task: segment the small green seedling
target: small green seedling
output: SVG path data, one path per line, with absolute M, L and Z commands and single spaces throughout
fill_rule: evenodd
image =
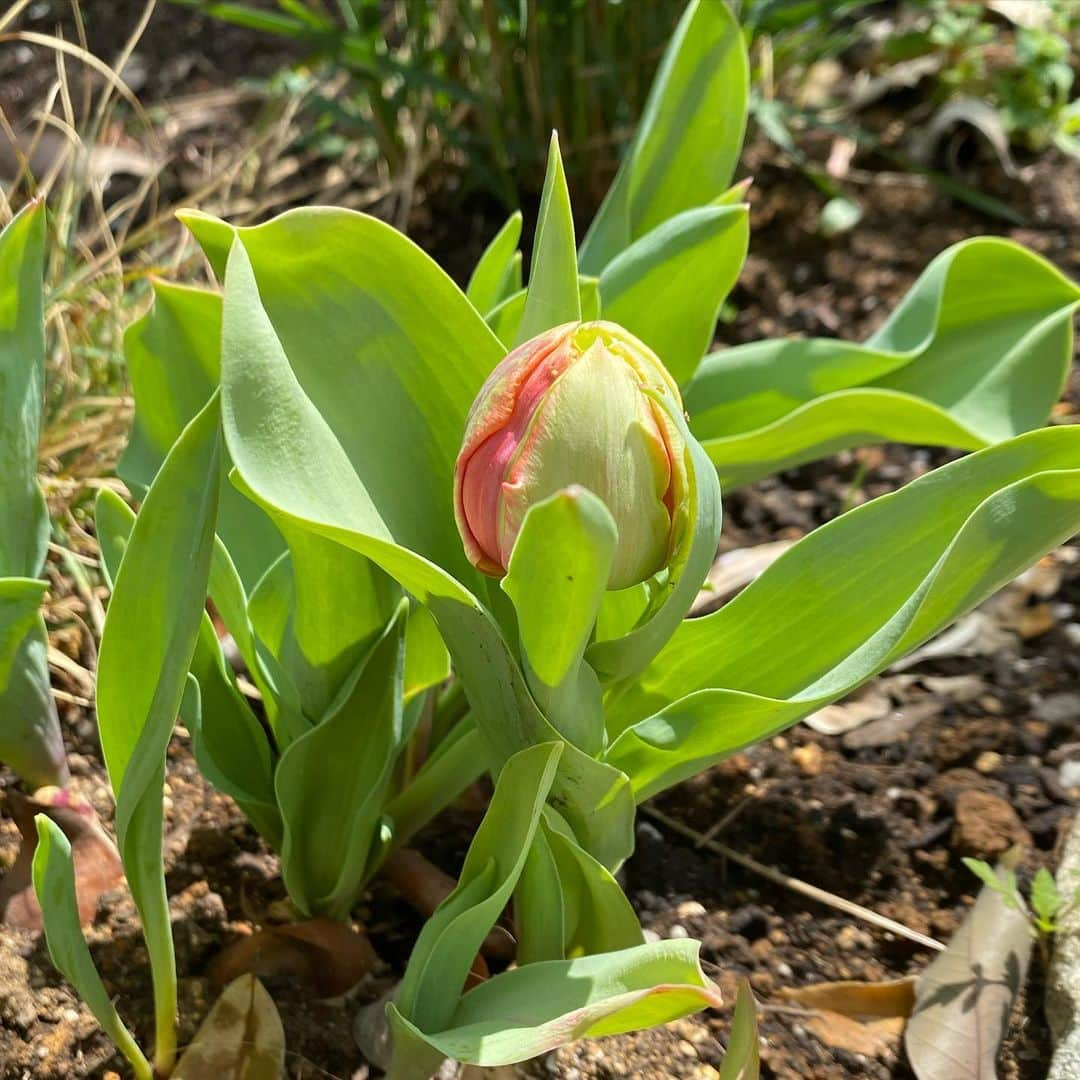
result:
M 964 865 L 989 888 L 998 893 L 1007 907 L 1022 912 L 1028 917 L 1032 931 L 1038 942 L 1044 961 L 1049 960 L 1049 940 L 1061 927 L 1060 916 L 1065 909 L 1080 901 L 1080 886 L 1070 895 L 1063 895 L 1053 875 L 1044 867 L 1039 868 L 1032 879 L 1026 902 L 1021 891 L 1015 869 L 1003 866 L 999 873 L 985 861 L 972 858 L 963 858 Z

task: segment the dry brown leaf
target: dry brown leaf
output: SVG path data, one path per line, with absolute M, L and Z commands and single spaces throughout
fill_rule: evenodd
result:
M 904 1018 L 897 1017 L 861 1022 L 839 1013 L 824 1010 L 807 1020 L 804 1026 L 828 1047 L 871 1057 L 880 1057 L 896 1049 L 905 1024 Z
M 1014 999 L 1025 981 L 1033 942 L 1025 913 L 1007 906 L 997 892 L 985 886 L 945 952 L 938 955 L 916 983 L 916 1004 L 905 1033 L 905 1049 L 918 1080 L 986 1080 L 995 1076 L 998 1050 L 1006 1032 Z
M 813 1010 L 817 1014 L 806 1021 L 805 1027 L 826 1045 L 853 1053 L 879 1057 L 895 1049 L 914 1004 L 914 978 L 905 978 L 880 982 L 840 981 L 783 989 L 778 993 L 782 999 Z
M 0 883 L 0 917 L 6 924 L 39 931 L 42 927 L 41 913 L 32 884 L 31 870 L 38 839 L 33 816 L 43 812 L 60 827 L 71 843 L 80 921 L 85 925 L 94 920 L 100 895 L 117 887 L 124 879 L 123 868 L 116 848 L 99 823 L 94 809 L 88 801 L 62 788 L 44 787 L 28 798 L 12 791 L 8 797 L 11 814 L 21 834 L 21 843 L 15 862 Z
M 319 997 L 337 997 L 355 986 L 374 965 L 377 957 L 366 936 L 345 924 L 327 919 L 314 919 L 303 922 L 266 927 L 233 943 L 221 952 L 210 965 L 209 974 L 217 984 L 231 983 L 246 973 L 265 976 L 284 975 L 304 980 Z
M 283 1070 L 285 1042 L 281 1021 L 272 999 L 260 982 L 253 975 L 245 974 L 233 981 L 224 991 L 202 1024 L 194 1040 L 183 1055 L 173 1074 L 173 1080 L 279 1080 Z
M 822 734 L 831 735 L 842 735 L 875 720 L 883 718 L 890 712 L 892 705 L 888 695 L 875 688 L 871 687 L 841 703 L 827 706 L 807 717 L 803 722 L 812 729 Z
M 856 1020 L 865 1020 L 887 1018 L 908 1018 L 915 1004 L 915 978 L 902 978 L 894 980 L 871 982 L 850 980 L 813 984 L 801 987 L 789 987 L 781 989 L 778 996 L 783 999 L 809 1008 L 839 1013 Z

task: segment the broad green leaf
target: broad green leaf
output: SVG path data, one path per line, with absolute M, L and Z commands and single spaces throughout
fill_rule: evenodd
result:
M 366 555 L 432 611 L 467 693 L 477 724 L 484 735 L 496 767 L 520 749 L 560 738 L 538 710 L 515 660 L 492 617 L 466 587 L 439 566 L 394 540 L 336 435 L 300 385 L 262 305 L 245 247 L 237 242 L 232 252 L 226 279 L 223 330 L 222 416 L 226 439 L 236 465 L 235 481 L 268 512 Z M 615 866 L 632 850 L 632 805 L 625 776 L 566 744 L 554 786 L 555 797 L 582 844 L 607 867 Z
M 405 629 L 408 601 L 402 600 L 398 611 L 325 719 L 284 751 L 276 769 L 275 786 L 284 825 L 282 872 L 290 896 L 307 916 L 346 917 L 362 885 L 382 817 L 384 797 L 404 738 L 402 707 Z
M 514 259 L 521 234 L 523 217 L 520 211 L 515 211 L 497 233 L 482 255 L 469 281 L 466 293 L 469 300 L 480 313 L 485 314 L 498 304 L 508 290 L 507 286 L 512 284 Z
M 719 993 L 701 970 L 698 959 L 699 943 L 684 940 L 656 942 L 616 952 L 570 960 L 542 962 L 514 968 L 482 983 L 462 998 L 448 1029 L 428 1034 L 407 1021 L 392 1004 L 388 1009 L 395 1032 L 395 1056 L 389 1075 L 390 1080 L 426 1080 L 427 1075 L 410 1065 L 406 1055 L 425 1045 L 433 1049 L 436 1065 L 443 1056 L 468 1064 L 491 1067 L 524 1061 L 580 1038 L 597 1038 L 659 1025 L 708 1007 L 720 1007 Z
M 95 966 L 81 929 L 77 903 L 74 868 L 70 843 L 59 826 L 43 813 L 35 817 L 38 841 L 33 860 L 34 889 L 42 912 L 46 940 L 52 961 L 74 987 L 104 1031 L 129 1062 L 137 1080 L 152 1080 L 152 1068 L 119 1016 Z
M 134 526 L 120 566 L 103 633 L 98 667 L 97 710 L 102 749 L 116 799 L 117 844 L 142 922 L 152 965 L 158 1028 L 156 1063 L 167 1072 L 175 1050 L 175 971 L 162 856 L 162 793 L 166 748 L 182 698 L 204 608 L 216 516 L 221 449 L 218 399 L 216 393 L 184 430 L 156 476 Z
M 271 754 L 263 728 L 237 689 L 235 678 L 225 658 L 209 615 L 204 611 L 180 712 L 192 736 L 194 754 L 201 773 L 219 790 L 234 798 L 269 844 L 276 849 L 281 845 L 281 824 L 274 797 Z M 95 504 L 95 525 L 105 575 L 111 589 L 115 580 L 137 516 L 116 493 L 106 488 L 100 489 Z
M 506 351 L 510 351 L 518 340 L 520 327 L 526 303 L 526 290 L 519 288 L 504 299 L 484 316 L 487 324 L 502 344 Z M 582 321 L 599 320 L 601 313 L 599 278 L 578 275 L 579 299 Z
M 583 272 L 598 275 L 616 255 L 667 219 L 683 211 L 709 203 L 726 190 L 737 162 L 746 123 L 749 75 L 749 64 L 741 31 L 726 3 L 709 0 L 691 0 L 661 60 L 634 140 L 582 244 L 578 261 Z
M 20 211 L 0 233 L 0 514 L 0 577 L 36 577 L 43 567 L 48 540 L 49 522 L 44 500 L 36 481 L 42 405 L 44 397 L 44 359 L 45 349 L 42 287 L 45 239 L 45 204 L 36 199 Z
M 311 723 L 317 723 L 393 613 L 401 594 L 396 584 L 359 553 L 290 523 L 286 519 L 273 519 L 288 543 L 290 556 L 286 563 L 291 577 L 288 608 L 281 636 L 273 645 L 274 656 L 296 690 L 303 713 Z
M 445 807 L 453 803 L 465 790 L 488 770 L 487 748 L 472 718 L 467 716 L 461 720 L 439 744 L 435 751 L 414 775 L 408 778 L 401 791 L 385 804 L 384 815 L 390 823 L 393 847 L 400 847 Z
M 0 687 L 5 686 L 10 676 L 23 639 L 32 629 L 38 616 L 40 606 L 48 587 L 46 582 L 35 578 L 6 577 L 0 579 Z
M 562 747 L 559 743 L 546 743 L 524 750 L 510 758 L 500 772 L 492 799 L 466 855 L 457 886 L 426 923 L 413 950 L 396 998 L 396 1011 L 423 1030 L 439 1030 L 451 1020 L 475 956 L 485 938 L 509 900 L 523 868 L 547 796 L 553 782 Z
M 146 491 L 169 450 L 191 419 L 203 408 L 220 382 L 221 296 L 201 289 L 155 281 L 153 307 L 127 329 L 124 338 L 125 362 L 130 375 L 136 408 L 131 437 L 117 471 L 133 491 Z M 283 540 L 265 514 L 242 497 L 228 484 L 227 475 L 232 463 L 223 454 L 217 530 L 248 589 L 285 547 Z
M 933 261 L 884 326 L 863 345 L 824 339 L 763 341 L 708 355 L 683 393 L 694 433 L 702 440 L 724 484 L 739 484 L 856 445 L 890 440 L 978 449 L 1042 425 L 1060 392 L 1072 353 L 1072 322 L 1080 291 L 1044 260 L 1010 241 L 980 237 L 953 246 Z
M 627 328 L 654 350 L 679 384 L 690 379 L 712 341 L 721 304 L 735 283 L 745 259 L 749 237 L 747 206 L 711 205 L 688 210 L 671 217 L 628 246 L 605 266 L 600 278 L 600 293 L 605 317 Z
M 515 935 L 517 939 L 516 964 L 522 966 L 547 961 L 564 959 L 566 954 L 565 912 L 558 867 L 545 828 L 536 831 L 514 894 L 513 907 Z
M 514 342 L 515 346 L 531 339 L 553 327 L 581 319 L 574 226 L 557 133 L 552 132 L 547 168 L 539 211 L 529 280 L 524 309 Z
M 547 808 L 544 813 L 543 828 L 558 871 L 562 899 L 565 940 L 564 955 L 570 957 L 617 951 L 643 944 L 644 939 L 636 913 L 612 874 L 588 854 L 576 841 L 568 828 L 551 809 Z
M 570 740 L 591 754 L 603 748 L 603 725 L 599 686 L 592 670 L 582 671 L 584 651 L 592 634 L 606 587 L 618 538 L 615 523 L 603 502 L 584 488 L 570 488 L 529 508 L 512 552 L 507 573 L 500 586 L 511 599 L 516 612 L 523 663 L 534 695 L 551 722 Z
M 451 676 L 450 656 L 428 608 L 416 604 L 410 610 L 406 629 L 404 683 L 404 699 L 406 703 L 425 691 L 442 683 Z
M 52 695 L 47 657 L 46 627 L 38 610 L 48 585 L 39 579 L 9 577 L 0 579 L 0 759 L 34 788 L 46 785 L 64 786 L 68 779 L 65 751 Z
M 453 468 L 473 398 L 505 350 L 447 275 L 410 240 L 377 219 L 336 208 L 293 210 L 261 226 L 235 229 L 208 217 L 187 213 L 182 216 L 218 266 L 235 236 L 239 238 L 253 274 L 253 301 L 264 307 L 276 348 L 284 351 L 292 378 L 337 441 L 383 525 L 380 533 L 440 565 L 460 581 L 476 583 L 479 577 L 466 560 L 453 518 Z M 295 487 L 321 481 L 322 460 L 306 450 L 307 467 L 282 480 Z M 242 379 L 246 396 L 260 393 L 260 364 L 250 357 L 240 365 L 252 371 Z M 276 427 L 272 416 L 265 425 L 265 438 L 292 441 L 296 431 Z
M 49 534 L 49 516 L 36 477 L 44 386 L 45 343 L 42 286 L 45 245 L 45 205 L 36 199 L 17 214 L 0 233 L 0 758 L 33 786 L 66 784 L 68 775 L 63 743 L 51 691 L 45 628 L 37 609 L 47 587 L 34 579 L 43 569 Z
M 756 1004 L 748 981 L 744 978 L 739 982 L 734 1013 L 732 1020 L 724 1058 L 718 1080 L 758 1080 L 760 1069 L 760 1054 L 756 1013 Z
M 629 775 L 639 800 L 788 725 L 846 693 L 945 627 L 1080 528 L 1080 428 L 1064 427 L 1033 432 L 999 444 L 930 473 L 898 491 L 853 510 L 813 532 L 784 554 L 744 591 L 713 615 L 684 622 L 645 672 L 613 696 L 607 711 L 609 734 L 616 737 L 606 759 Z

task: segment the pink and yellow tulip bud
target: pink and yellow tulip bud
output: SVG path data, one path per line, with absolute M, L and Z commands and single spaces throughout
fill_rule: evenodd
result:
M 455 472 L 455 514 L 470 563 L 487 575 L 503 576 L 528 508 L 572 484 L 588 489 L 605 503 L 618 528 L 618 542 L 607 587 L 617 590 L 642 582 L 664 567 L 674 553 L 687 485 L 684 444 L 670 412 L 683 408 L 676 384 L 654 353 L 617 324 L 600 321 L 562 325 L 523 344 L 506 356 L 487 379 L 471 409 Z

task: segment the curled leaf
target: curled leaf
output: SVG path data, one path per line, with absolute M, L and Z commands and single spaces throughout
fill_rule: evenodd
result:
M 350 990 L 375 964 L 377 957 L 366 936 L 341 922 L 320 918 L 286 925 L 265 927 L 231 945 L 216 957 L 209 970 L 211 978 L 219 984 L 234 983 L 245 974 L 267 976 L 290 976 L 306 982 L 319 997 L 336 997 Z

